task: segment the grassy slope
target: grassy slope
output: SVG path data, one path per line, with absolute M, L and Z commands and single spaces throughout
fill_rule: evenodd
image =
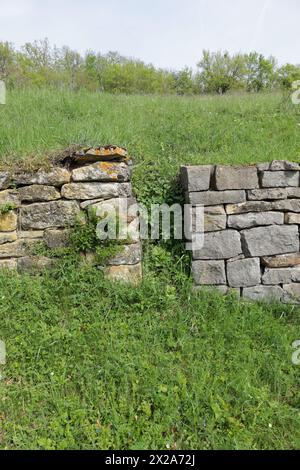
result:
M 238 303 L 233 297 L 226 298 L 204 293 L 193 295 L 183 266 L 163 247 L 150 247 L 145 252 L 145 278 L 142 286 L 133 291 L 106 283 L 99 272 L 64 266 L 55 273 L 33 278 L 0 273 L 0 338 L 7 342 L 8 364 L 0 369 L 0 447 L 5 448 L 221 448 L 300 448 L 299 369 L 291 364 L 291 343 L 299 337 L 299 308 Z M 10 94 L 8 105 L 0 109 L 0 151 L 4 162 L 8 155 L 26 156 L 31 153 L 44 153 L 73 143 L 112 142 L 126 145 L 139 163 L 135 172 L 135 187 L 143 201 L 165 199 L 180 163 L 262 161 L 274 158 L 297 159 L 299 147 L 298 111 L 278 96 L 268 96 L 192 99 L 95 96 L 86 94 L 22 92 Z

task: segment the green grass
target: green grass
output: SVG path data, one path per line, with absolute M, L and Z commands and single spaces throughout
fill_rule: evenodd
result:
M 7 106 L 0 106 L 0 164 L 3 168 L 9 163 L 16 167 L 46 164 L 45 154 L 56 153 L 72 144 L 98 144 L 115 143 L 127 147 L 137 166 L 135 172 L 135 187 L 142 199 L 158 201 L 165 198 L 172 180 L 178 173 L 180 164 L 225 163 L 242 164 L 280 159 L 299 160 L 300 152 L 300 107 L 292 104 L 289 97 L 278 94 L 225 96 L 193 98 L 137 96 L 116 96 L 84 92 L 74 93 L 69 91 L 43 90 L 8 91 Z
M 292 306 L 253 304 L 238 301 L 234 296 L 224 297 L 208 292 L 192 294 L 186 259 L 182 255 L 181 246 L 145 246 L 144 281 L 138 289 L 109 284 L 98 271 L 64 264 L 52 273 L 34 277 L 0 272 L 0 339 L 6 342 L 8 357 L 7 365 L 0 367 L 0 445 L 1 449 L 265 449 L 297 449 L 300 445 L 300 414 L 299 367 L 292 365 L 292 343 L 299 338 L 300 308 Z M 127 146 L 135 161 L 134 184 L 140 200 L 147 203 L 174 200 L 179 196 L 173 185 L 181 163 L 245 163 L 284 158 L 298 161 L 300 146 L 299 109 L 280 95 L 246 95 L 226 97 L 186 98 L 131 97 L 34 90 L 9 92 L 7 105 L 0 107 L 0 151 L 2 166 L 12 165 L 16 168 L 45 165 L 45 154 L 55 153 L 71 144 L 115 143 Z
M 98 271 L 65 267 L 54 274 L 34 278 L 0 273 L 1 305 L 1 336 L 7 343 L 8 363 L 2 370 L 3 377 L 0 383 L 0 446 L 6 449 L 195 449 L 271 449 L 300 448 L 300 419 L 299 370 L 291 361 L 291 343 L 299 337 L 300 311 L 293 307 L 267 306 L 239 302 L 233 297 L 223 297 L 209 293 L 191 294 L 190 281 L 165 253 L 161 263 L 161 249 L 154 247 L 145 259 L 145 277 L 142 287 L 133 290 L 106 282 Z

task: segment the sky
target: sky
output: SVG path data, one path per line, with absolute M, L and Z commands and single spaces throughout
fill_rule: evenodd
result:
M 257 51 L 267 56 L 274 55 L 281 64 L 289 62 L 300 64 L 299 52 L 300 0 L 0 0 L 0 41 L 9 41 L 19 47 L 26 42 L 47 37 L 51 43 L 58 46 L 67 45 L 83 53 L 88 50 L 103 52 L 117 51 L 123 55 L 141 59 L 156 66 L 169 69 L 179 69 L 185 66 L 194 67 L 200 59 L 204 48 L 211 51 L 226 50 L 231 53 Z

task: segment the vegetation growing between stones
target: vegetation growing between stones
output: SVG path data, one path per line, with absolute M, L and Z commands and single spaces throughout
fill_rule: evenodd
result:
M 15 204 L 11 203 L 0 204 L 0 215 L 5 215 L 9 213 L 11 211 L 15 209 Z

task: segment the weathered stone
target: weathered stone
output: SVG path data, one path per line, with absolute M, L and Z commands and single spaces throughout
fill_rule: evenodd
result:
M 223 205 L 219 205 L 221 206 L 205 206 L 204 209 L 204 213 L 210 215 L 226 215 L 226 213 Z
M 228 215 L 238 214 L 250 212 L 276 211 L 291 212 L 300 212 L 300 200 L 294 199 L 289 199 L 287 200 L 282 200 L 266 202 L 264 201 L 250 201 L 240 204 L 230 204 L 226 206 L 226 211 Z
M 217 191 L 197 192 L 193 192 L 189 193 L 189 200 L 191 204 L 196 205 L 212 206 L 216 205 L 229 204 L 234 204 L 241 203 L 246 201 L 246 195 L 245 191 L 241 190 L 234 190 L 232 191 Z
M 5 233 L 0 233 L 0 245 L 4 244 L 5 243 L 9 243 L 13 242 L 17 240 L 17 232 L 3 232 Z
M 297 213 L 286 213 L 285 216 L 285 224 L 300 224 L 300 213 L 296 214 Z
M 12 258 L 13 259 L 8 259 L 0 260 L 0 271 L 1 269 L 16 270 L 17 268 L 17 260 Z
M 28 257 L 19 258 L 17 261 L 17 268 L 19 272 L 24 273 L 41 273 L 45 271 L 47 269 L 54 267 L 56 263 L 54 259 L 46 258 L 48 257 L 26 256 Z
M 261 283 L 261 277 L 260 262 L 259 258 L 253 258 L 251 259 L 246 259 L 234 261 L 227 262 L 227 273 L 228 283 L 230 287 L 238 288 L 241 287 L 252 287 L 257 285 Z
M 62 168 L 54 168 L 48 172 L 40 170 L 35 172 L 22 172 L 14 174 L 12 179 L 14 184 L 18 186 L 25 185 L 31 185 L 35 184 L 42 185 L 47 185 L 60 187 L 62 185 L 70 182 L 71 176 L 70 172 L 66 169 Z
M 237 215 L 230 215 L 228 218 L 228 227 L 241 230 L 243 229 L 260 226 L 275 225 L 282 225 L 284 222 L 284 214 L 279 212 L 259 212 L 255 213 L 249 213 Z
M 264 171 L 268 171 L 270 168 L 270 163 L 258 163 L 256 166 L 258 171 L 260 172 Z
M 283 289 L 284 293 L 283 300 L 282 298 L 283 303 L 295 304 L 299 304 L 300 302 L 300 284 L 298 283 L 291 283 L 293 284 L 289 284 L 283 285 Z
M 214 168 L 211 164 L 206 166 L 181 166 L 181 179 L 183 188 L 189 192 L 206 191 L 210 188 L 210 182 L 212 173 Z
M 27 186 L 20 188 L 18 192 L 20 200 L 23 202 L 45 202 L 53 200 L 56 200 L 61 198 L 60 192 L 56 188 L 52 186 L 36 185 Z
M 196 284 L 201 285 L 226 285 L 226 280 L 225 265 L 224 261 L 218 261 L 213 260 L 209 261 L 192 261 L 192 271 L 194 279 Z
M 115 282 L 119 282 L 132 285 L 134 286 L 138 286 L 142 280 L 142 266 L 140 262 L 139 264 L 133 265 L 108 266 L 108 267 L 104 269 L 104 273 L 106 278 L 110 280 Z
M 259 227 L 247 230 L 241 231 L 243 250 L 247 256 L 268 256 L 280 254 L 291 253 L 299 250 L 299 235 L 297 226 L 269 226 L 267 227 Z
M 136 244 L 127 245 L 123 247 L 122 247 L 121 251 L 108 261 L 108 265 L 113 265 L 117 266 L 122 265 L 134 265 L 140 263 L 141 263 L 142 258 L 142 254 L 140 242 Z
M 287 193 L 287 197 L 290 198 L 300 198 L 300 187 L 296 188 L 288 188 L 286 189 Z
M 8 172 L 4 172 L 0 171 L 0 190 L 7 189 L 9 187 L 10 181 L 10 174 Z
M 242 167 L 230 166 L 217 166 L 215 175 L 216 179 L 216 186 L 218 190 L 229 190 L 250 189 L 259 188 L 257 169 L 255 166 Z
M 271 171 L 262 173 L 262 188 L 287 187 L 299 187 L 299 172 L 289 171 Z
M 280 268 L 266 269 L 262 279 L 263 284 L 269 285 L 288 284 L 294 282 L 300 282 L 300 266 L 292 268 Z
M 23 230 L 39 230 L 49 228 L 62 228 L 74 225 L 76 221 L 80 216 L 81 212 L 77 203 L 72 201 L 55 201 L 47 203 L 37 203 L 27 206 L 23 206 L 21 209 L 21 224 Z
M 0 232 L 11 232 L 17 229 L 17 216 L 15 212 L 11 211 L 8 212 L 3 214 L 0 213 Z
M 287 161 L 283 160 L 274 160 L 271 164 L 269 169 L 271 170 L 269 171 L 299 171 L 300 169 L 300 165 L 297 163 Z
M 202 249 L 193 251 L 194 259 L 205 260 L 213 260 L 228 259 L 233 258 L 238 255 L 242 253 L 241 241 L 239 232 L 232 230 L 223 230 L 225 231 L 215 232 L 209 233 L 204 235 L 204 245 Z
M 33 231 L 19 231 L 18 233 L 18 237 L 21 239 L 42 239 L 44 235 L 44 231 L 41 231 L 35 230 Z
M 287 199 L 288 195 L 288 190 L 285 188 L 276 188 L 274 189 L 259 189 L 251 190 L 247 191 L 247 196 L 248 200 L 253 201 L 270 200 L 274 200 Z
M 229 215 L 241 214 L 251 212 L 262 212 L 271 211 L 273 207 L 271 202 L 257 201 L 246 202 L 239 204 L 230 204 L 226 205 L 226 213 Z
M 284 292 L 282 288 L 278 286 L 254 286 L 256 287 L 244 288 L 243 291 L 243 297 L 250 300 L 257 301 L 263 301 L 268 302 L 279 301 L 283 298 Z
M 28 255 L 28 250 L 30 250 L 30 247 L 34 241 L 32 240 L 27 240 L 26 242 L 23 240 L 18 240 L 16 241 L 11 243 L 7 243 L 3 245 L 0 245 L 0 259 L 11 258 L 17 258 Z
M 97 162 L 97 163 L 72 170 L 72 180 L 76 182 L 86 182 L 90 181 L 107 182 L 126 182 L 130 180 L 130 168 L 124 163 L 102 162 Z
M 3 205 L 7 204 L 11 204 L 14 205 L 15 208 L 18 208 L 20 204 L 17 191 L 10 189 L 9 190 L 1 191 L 0 194 L 0 207 Z
M 76 199 L 80 200 L 100 198 L 108 199 L 112 198 L 121 197 L 126 197 L 131 196 L 131 183 L 73 183 L 62 186 L 62 196 L 67 199 Z
M 51 249 L 63 248 L 68 246 L 69 239 L 70 235 L 70 231 L 68 230 L 58 230 L 46 229 L 44 233 L 44 241 L 47 247 Z
M 105 201 L 105 199 L 101 198 L 97 199 L 94 199 L 80 202 L 80 208 L 84 210 L 88 208 L 90 206 L 95 205 L 95 203 L 99 203 Z
M 285 254 L 272 257 L 263 257 L 261 260 L 263 265 L 269 268 L 277 268 L 290 267 L 300 265 L 300 254 L 299 252 L 297 253 Z

